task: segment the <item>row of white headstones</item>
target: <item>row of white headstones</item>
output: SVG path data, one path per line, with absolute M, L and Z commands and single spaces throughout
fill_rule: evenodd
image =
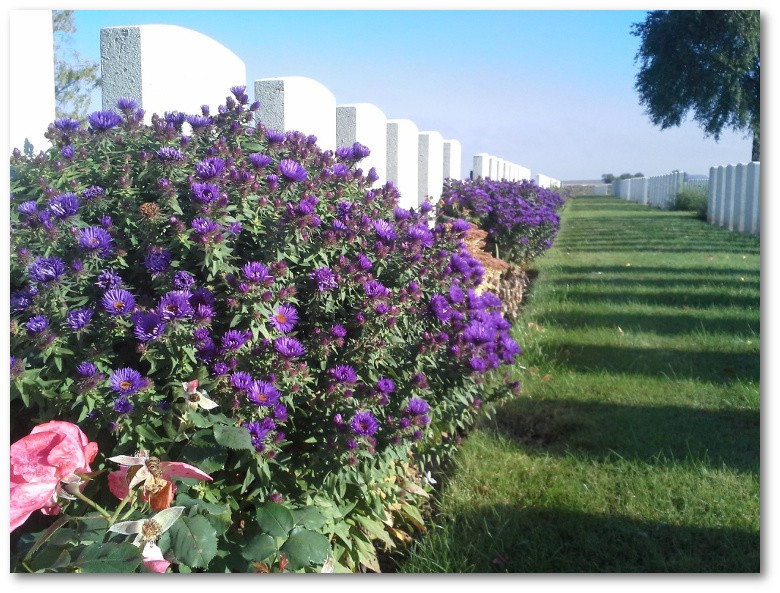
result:
M 119 97 L 134 97 L 145 110 L 147 123 L 153 113 L 164 114 L 167 110 L 198 114 L 205 103 L 213 109 L 223 103 L 232 86 L 246 86 L 248 95 L 261 103 L 258 118 L 266 127 L 283 132 L 294 130 L 317 136 L 318 147 L 331 150 L 358 142 L 368 147 L 372 153 L 358 164 L 366 173 L 373 166 L 379 177 L 377 185 L 391 180 L 399 189 L 404 207 L 416 206 L 424 199 L 434 202 L 440 198 L 444 179 L 462 179 L 461 145 L 458 140 L 444 138 L 440 132 L 422 130 L 410 119 L 388 119 L 381 109 L 370 103 L 337 104 L 334 94 L 318 81 L 304 77 L 263 78 L 247 86 L 246 66 L 238 56 L 212 38 L 187 28 L 168 25 L 143 25 L 103 28 L 100 34 L 102 91 L 102 109 L 113 109 Z M 51 11 L 42 10 L 11 11 L 10 34 L 11 148 L 21 148 L 26 138 L 38 150 L 49 146 L 42 134 L 54 118 L 53 57 Z M 487 153 L 481 153 L 473 156 L 472 177 L 514 181 L 531 178 L 542 187 L 560 186 L 559 180 L 540 174 L 531 177 L 530 169 Z M 188 68 L 172 68 L 165 56 L 175 47 L 187 47 Z

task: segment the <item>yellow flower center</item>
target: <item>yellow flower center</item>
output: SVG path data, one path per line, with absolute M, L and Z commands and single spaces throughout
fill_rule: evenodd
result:
M 120 382 L 119 387 L 120 385 L 120 389 L 125 390 L 129 390 L 131 389 L 133 385 L 131 384 L 133 383 L 128 380 L 127 380 Z
M 141 528 L 142 539 L 147 542 L 156 542 L 162 534 L 163 530 L 159 523 L 153 519 L 149 519 L 144 522 Z
M 287 319 L 286 315 L 283 313 L 278 313 L 275 315 L 275 319 L 280 323 L 286 323 Z

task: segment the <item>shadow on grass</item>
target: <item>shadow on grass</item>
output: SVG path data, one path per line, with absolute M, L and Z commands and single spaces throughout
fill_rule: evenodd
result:
M 730 294 L 723 289 L 714 289 L 699 292 L 659 291 L 652 292 L 644 291 L 634 291 L 626 289 L 612 291 L 608 293 L 603 290 L 593 291 L 583 291 L 569 288 L 566 293 L 566 300 L 582 303 L 642 304 L 660 306 L 686 306 L 699 308 L 716 307 L 731 307 L 746 308 L 753 307 L 757 310 L 760 304 L 760 297 L 756 296 L 747 296 Z
M 672 406 L 644 406 L 556 399 L 543 400 L 517 399 L 499 408 L 495 418 L 483 426 L 487 430 L 493 430 L 524 447 L 529 454 L 539 453 L 583 456 L 601 461 L 616 457 L 656 465 L 672 463 L 717 468 L 724 466 L 740 472 L 760 474 L 760 413 L 756 410 L 717 410 Z
M 640 348 L 591 344 L 568 344 L 563 341 L 553 344 L 541 343 L 542 353 L 546 359 L 559 361 L 562 365 L 576 372 L 605 372 L 615 374 L 641 375 L 679 379 L 694 379 L 716 383 L 730 383 L 737 379 L 758 382 L 760 378 L 760 354 L 757 344 L 755 352 L 743 353 L 733 353 L 718 351 L 696 351 L 661 348 Z
M 539 317 L 539 322 L 542 326 L 552 324 L 565 329 L 577 329 L 620 328 L 625 331 L 644 332 L 663 335 L 690 334 L 696 332 L 705 332 L 709 334 L 728 334 L 734 336 L 759 334 L 761 326 L 757 310 L 754 318 L 746 320 L 744 316 L 735 316 L 721 315 L 710 319 L 697 317 L 697 310 L 684 314 L 651 313 L 653 315 L 616 311 L 612 313 L 574 312 L 555 311 Z
M 699 277 L 679 275 L 672 279 L 632 277 L 625 273 L 622 278 L 615 275 L 607 276 L 597 271 L 583 274 L 563 274 L 549 273 L 548 278 L 558 284 L 564 283 L 577 287 L 586 286 L 596 288 L 600 288 L 605 285 L 630 288 L 677 289 L 682 288 L 693 291 L 715 288 L 730 290 L 741 290 L 760 291 L 760 280 L 758 275 L 743 270 L 739 275 L 723 276 L 699 276 Z
M 448 572 L 493 573 L 760 573 L 760 534 L 737 529 L 680 526 L 654 522 L 637 521 L 612 515 L 596 515 L 560 508 L 525 508 L 510 504 L 497 504 L 477 508 L 452 517 L 443 532 L 432 532 L 420 541 L 420 566 L 410 563 L 413 572 L 438 572 L 435 568 L 424 566 L 427 558 L 437 558 L 437 567 L 446 566 Z
M 595 276 L 600 272 L 604 274 L 616 274 L 629 281 L 633 275 L 642 276 L 646 274 L 667 274 L 672 280 L 680 275 L 696 276 L 702 280 L 720 281 L 721 275 L 725 281 L 732 280 L 734 276 L 743 276 L 747 278 L 758 278 L 759 274 L 754 270 L 751 263 L 750 267 L 740 268 L 732 267 L 726 268 L 715 266 L 708 268 L 702 266 L 696 267 L 653 266 L 635 265 L 631 267 L 621 266 L 606 266 L 596 265 L 589 267 L 582 265 L 557 265 L 549 272 L 550 276 L 562 274 L 570 274 L 578 276 L 589 273 Z

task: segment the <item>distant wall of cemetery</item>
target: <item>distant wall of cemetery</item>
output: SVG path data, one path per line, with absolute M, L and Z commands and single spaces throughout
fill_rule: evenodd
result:
M 145 111 L 147 123 L 155 112 L 161 115 L 167 111 L 199 113 L 204 103 L 214 109 L 223 103 L 232 86 L 245 86 L 250 96 L 261 103 L 258 118 L 266 127 L 282 132 L 297 131 L 316 136 L 319 147 L 330 150 L 357 142 L 367 146 L 372 153 L 358 165 L 366 172 L 373 166 L 379 176 L 378 185 L 390 180 L 399 188 L 403 207 L 415 206 L 425 199 L 435 202 L 441 195 L 444 180 L 468 177 L 512 180 L 531 179 L 544 188 L 560 186 L 560 181 L 545 174 L 531 172 L 528 168 L 487 153 L 473 155 L 473 171 L 462 172 L 462 148 L 459 140 L 445 137 L 438 131 L 421 129 L 410 119 L 389 117 L 378 106 L 368 103 L 340 104 L 330 90 L 316 80 L 298 76 L 266 78 L 248 82 L 244 60 L 216 41 L 196 31 L 173 25 L 141 25 L 103 28 L 100 34 L 102 81 L 102 109 L 113 109 L 119 97 L 135 98 Z M 38 94 L 31 89 L 29 71 L 40 72 L 39 62 L 44 54 L 52 61 L 51 11 L 12 11 L 11 32 L 25 42 L 11 45 L 12 81 L 12 106 Z M 49 145 L 42 134 L 54 118 L 53 86 L 41 94 L 47 101 L 45 108 L 35 107 L 36 117 L 17 118 L 25 127 L 11 134 L 11 148 L 18 147 L 30 130 L 41 130 L 41 134 L 32 141 L 37 151 Z M 172 63 L 171 48 L 187 48 L 187 67 Z M 28 48 L 45 38 L 50 42 L 39 54 L 28 56 Z M 34 18 L 19 13 L 37 13 Z M 47 80 L 54 77 L 45 72 Z
M 711 167 L 708 179 L 688 180 L 684 172 L 675 172 L 665 175 L 617 180 L 612 183 L 612 193 L 617 197 L 643 204 L 665 209 L 671 208 L 678 193 L 685 187 L 701 187 L 706 190 L 708 198 L 707 221 L 711 224 L 739 232 L 758 236 L 760 232 L 760 162 L 752 162 L 744 164 L 734 164 Z

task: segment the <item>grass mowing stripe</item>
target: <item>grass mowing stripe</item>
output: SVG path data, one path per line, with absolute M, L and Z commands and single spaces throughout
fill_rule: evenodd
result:
M 525 368 L 523 394 L 500 408 L 466 439 L 440 492 L 436 508 L 438 525 L 417 541 L 399 567 L 400 572 L 754 572 L 760 571 L 760 244 L 758 239 L 711 227 L 687 213 L 661 211 L 607 197 L 577 197 L 566 208 L 556 246 L 535 262 L 539 273 L 514 332 L 524 351 L 518 364 Z

